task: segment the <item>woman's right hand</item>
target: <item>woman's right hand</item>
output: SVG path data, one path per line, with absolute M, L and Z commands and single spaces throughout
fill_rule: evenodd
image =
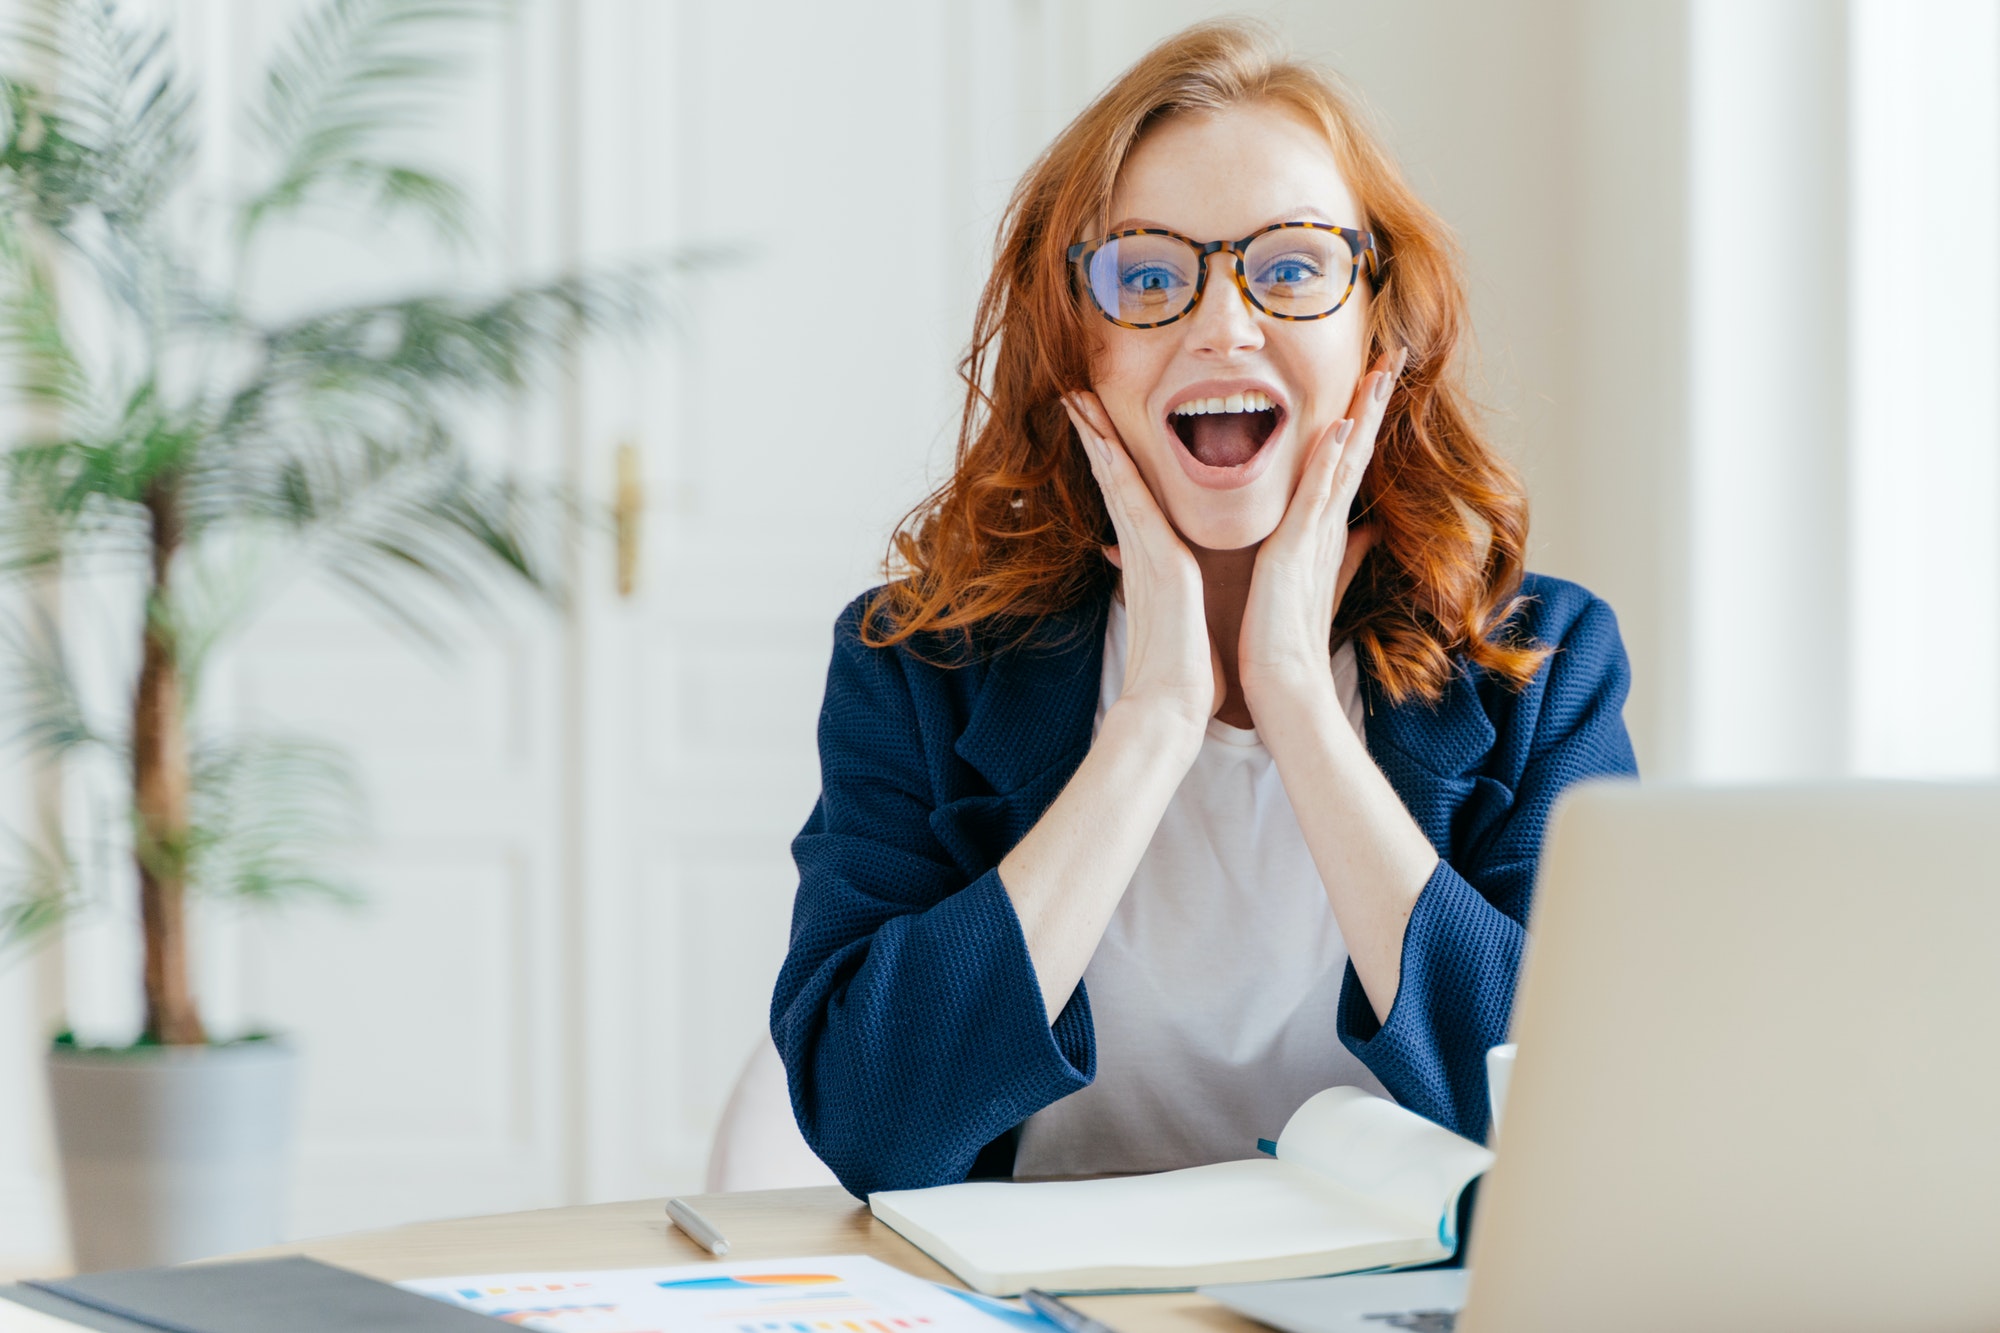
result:
M 1198 754 L 1208 720 L 1224 696 L 1220 667 L 1206 626 L 1201 573 L 1192 553 L 1173 531 L 1095 395 L 1085 392 L 1064 400 L 1109 511 L 1118 545 L 1104 552 L 1122 571 L 1128 640 L 1122 693 L 1103 718 L 1088 752 L 1059 795 L 998 865 L 999 878 L 1015 910 L 1051 1025 L 1069 1002 L 1173 795 Z
M 1188 725 L 1196 746 L 1209 718 L 1222 708 L 1226 692 L 1221 662 L 1206 625 L 1201 569 L 1166 518 L 1096 395 L 1086 390 L 1063 399 L 1104 498 L 1118 542 L 1104 551 L 1107 558 L 1122 571 L 1122 591 L 1129 622 L 1124 681 L 1119 701 Z

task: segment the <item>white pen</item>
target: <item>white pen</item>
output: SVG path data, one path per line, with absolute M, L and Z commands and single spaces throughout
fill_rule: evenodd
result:
M 697 1244 L 719 1258 L 729 1254 L 730 1244 L 717 1229 L 681 1198 L 669 1198 L 665 1205 L 665 1211 L 673 1223 Z

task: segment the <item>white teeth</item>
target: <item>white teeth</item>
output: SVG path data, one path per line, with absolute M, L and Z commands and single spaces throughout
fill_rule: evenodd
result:
M 1184 402 L 1173 410 L 1173 415 L 1191 415 L 1269 411 L 1274 409 L 1273 399 L 1259 391 L 1252 390 L 1223 397 L 1212 397 Z

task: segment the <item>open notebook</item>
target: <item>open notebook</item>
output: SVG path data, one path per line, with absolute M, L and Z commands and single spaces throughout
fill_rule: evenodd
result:
M 1490 1151 L 1390 1102 L 1348 1086 L 1317 1093 L 1293 1115 L 1276 1144 L 1275 1157 L 1222 1163 L 1150 1175 L 1083 1181 L 1038 1182 L 976 1181 L 927 1189 L 877 1192 L 868 1198 L 873 1213 L 981 1293 L 1010 1296 L 1030 1287 L 1069 1292 L 1183 1288 L 1199 1284 L 1295 1278 L 1437 1262 L 1455 1253 L 1458 1196 L 1494 1161 Z

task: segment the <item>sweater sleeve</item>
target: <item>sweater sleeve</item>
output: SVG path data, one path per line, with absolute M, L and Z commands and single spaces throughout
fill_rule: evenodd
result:
M 1441 860 L 1419 897 L 1406 928 L 1397 996 L 1386 1021 L 1379 1022 L 1350 963 L 1344 980 L 1337 1021 L 1343 1042 L 1403 1105 L 1469 1138 L 1483 1141 L 1489 1120 L 1484 1058 L 1489 1047 L 1505 1042 L 1526 934 L 1525 928 L 1546 822 L 1559 795 L 1574 782 L 1598 776 L 1636 776 L 1637 767 L 1621 713 L 1629 687 L 1629 667 L 1614 615 L 1604 602 L 1592 599 L 1565 632 L 1551 657 L 1526 761 L 1506 816 L 1469 847 L 1454 847 L 1452 860 Z
M 803 1137 L 853 1194 L 963 1180 L 981 1148 L 1046 1105 L 1090 1083 L 1095 1070 L 1088 1001 L 1080 986 L 1051 1029 L 1021 927 L 995 868 L 970 879 L 931 832 L 935 798 L 915 700 L 898 654 L 862 645 L 854 608 L 839 623 L 819 728 L 823 793 L 792 849 L 799 875 L 788 954 L 774 989 L 771 1025 Z

